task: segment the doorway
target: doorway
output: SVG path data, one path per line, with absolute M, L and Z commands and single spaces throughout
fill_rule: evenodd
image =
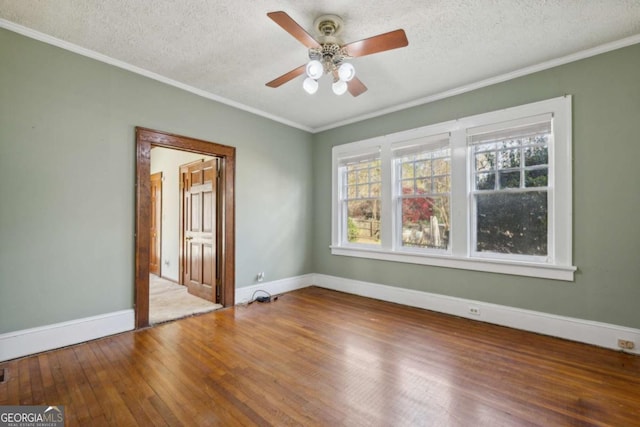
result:
M 152 147 L 161 147 L 216 157 L 216 167 L 219 172 L 219 183 L 216 196 L 220 207 L 218 211 L 219 218 L 216 233 L 220 243 L 216 245 L 218 253 L 216 265 L 216 274 L 219 278 L 218 301 L 225 307 L 234 305 L 235 293 L 235 199 L 234 195 L 235 175 L 235 148 L 215 143 L 144 128 L 136 127 L 136 134 L 136 236 L 135 247 L 136 255 L 135 302 L 136 328 L 149 326 L 149 285 L 150 259 L 152 253 L 151 224 L 152 186 L 150 176 L 150 155 Z M 181 266 L 185 260 L 183 257 L 180 261 Z

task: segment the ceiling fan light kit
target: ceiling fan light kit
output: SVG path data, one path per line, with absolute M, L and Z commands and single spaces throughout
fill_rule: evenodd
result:
M 352 80 L 355 76 L 355 67 L 350 63 L 342 63 L 338 69 L 338 73 L 340 80 L 347 82 Z
M 342 80 L 336 80 L 332 85 L 332 89 L 335 95 L 341 95 L 343 94 L 347 91 L 348 87 L 346 82 Z
M 306 92 L 310 94 L 314 94 L 317 92 L 319 84 L 318 84 L 317 80 L 314 79 L 310 77 L 307 77 L 303 82 L 303 88 Z
M 331 70 L 327 74 L 334 74 L 334 81 L 331 87 L 335 95 L 342 95 L 348 90 L 347 82 L 351 81 L 355 76 L 355 69 L 353 65 L 349 63 L 342 63 L 338 68 L 334 63 L 326 64 L 322 64 L 318 59 L 312 59 L 306 66 L 306 73 L 308 77 L 303 82 L 303 88 L 307 93 L 312 94 L 316 93 L 318 88 L 318 84 L 317 80 L 323 76 L 324 72 L 328 69 Z
M 307 64 L 306 68 L 306 72 L 308 76 L 312 79 L 316 80 L 322 77 L 324 68 L 323 64 L 318 60 L 314 59 L 313 59 Z
M 318 80 L 325 74 L 331 75 L 333 79 L 332 90 L 337 95 L 341 95 L 348 91 L 355 97 L 365 92 L 367 88 L 356 76 L 355 66 L 344 60 L 407 46 L 408 42 L 405 32 L 400 29 L 355 42 L 344 44 L 337 36 L 341 32 L 343 25 L 342 19 L 335 15 L 324 15 L 317 18 L 313 23 L 318 35 L 316 39 L 308 33 L 288 15 L 283 11 L 267 13 L 271 19 L 308 48 L 309 62 L 267 83 L 267 86 L 275 88 L 287 82 L 304 73 L 308 75 L 303 82 L 303 89 L 311 95 L 318 91 Z

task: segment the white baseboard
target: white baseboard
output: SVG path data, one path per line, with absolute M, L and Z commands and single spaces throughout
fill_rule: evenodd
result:
M 4 334 L 0 334 L 0 362 L 28 355 L 63 347 L 134 329 L 135 325 L 135 311 L 131 309 L 49 325 Z
M 236 304 L 245 304 L 253 298 L 254 293 L 258 296 L 264 296 L 264 293 L 256 293 L 256 291 L 261 290 L 265 291 L 272 295 L 275 295 L 299 289 L 310 286 L 313 282 L 314 274 L 306 274 L 308 275 L 297 276 L 289 278 L 266 282 L 261 282 L 255 285 L 240 288 L 236 288 L 235 295 Z
M 320 274 L 309 274 L 290 278 L 267 282 L 236 289 L 235 299 L 238 304 L 247 303 L 258 289 L 274 295 L 299 289 L 313 285 L 357 295 L 458 316 L 598 346 L 618 350 L 617 341 L 621 339 L 632 341 L 636 344 L 636 348 L 626 352 L 640 355 L 640 330 L 616 325 L 562 316 L 431 293 Z M 71 345 L 135 329 L 135 312 L 131 309 L 8 333 L 0 334 L 0 362 L 24 356 Z M 471 314 L 468 307 L 473 307 L 480 311 L 478 315 Z
M 448 296 L 354 280 L 320 274 L 314 274 L 313 283 L 317 286 L 353 294 L 425 309 L 542 334 L 612 349 L 618 350 L 618 339 L 633 341 L 637 347 L 632 350 L 624 350 L 629 353 L 640 354 L 640 330 L 616 325 L 562 316 Z M 479 314 L 470 314 L 470 307 L 478 308 Z

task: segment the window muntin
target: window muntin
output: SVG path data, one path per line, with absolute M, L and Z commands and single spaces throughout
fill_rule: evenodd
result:
M 399 238 L 399 246 L 406 248 L 412 248 L 438 250 L 447 250 L 449 246 L 450 222 L 451 160 L 451 151 L 448 146 L 441 143 L 437 145 L 431 145 L 414 148 L 408 152 L 402 150 L 396 154 L 395 167 L 397 203 L 397 234 Z
M 381 161 L 379 157 L 370 158 L 345 160 L 340 169 L 342 185 L 342 195 L 341 199 L 343 216 L 344 217 L 343 228 L 346 232 L 344 236 L 346 242 L 354 244 L 380 245 L 381 197 Z
M 551 121 L 550 117 L 547 121 L 509 128 L 469 137 L 473 182 L 472 194 L 473 206 L 474 254 L 483 255 L 537 257 L 543 262 L 548 255 L 548 204 L 549 146 L 551 138 Z

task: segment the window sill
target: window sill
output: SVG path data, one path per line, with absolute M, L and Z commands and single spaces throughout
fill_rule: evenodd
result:
M 347 256 L 397 262 L 479 271 L 524 276 L 565 281 L 574 281 L 574 272 L 578 269 L 573 266 L 564 266 L 489 259 L 457 257 L 448 255 L 404 253 L 387 251 L 375 248 L 370 249 L 361 247 L 331 246 L 331 255 Z

